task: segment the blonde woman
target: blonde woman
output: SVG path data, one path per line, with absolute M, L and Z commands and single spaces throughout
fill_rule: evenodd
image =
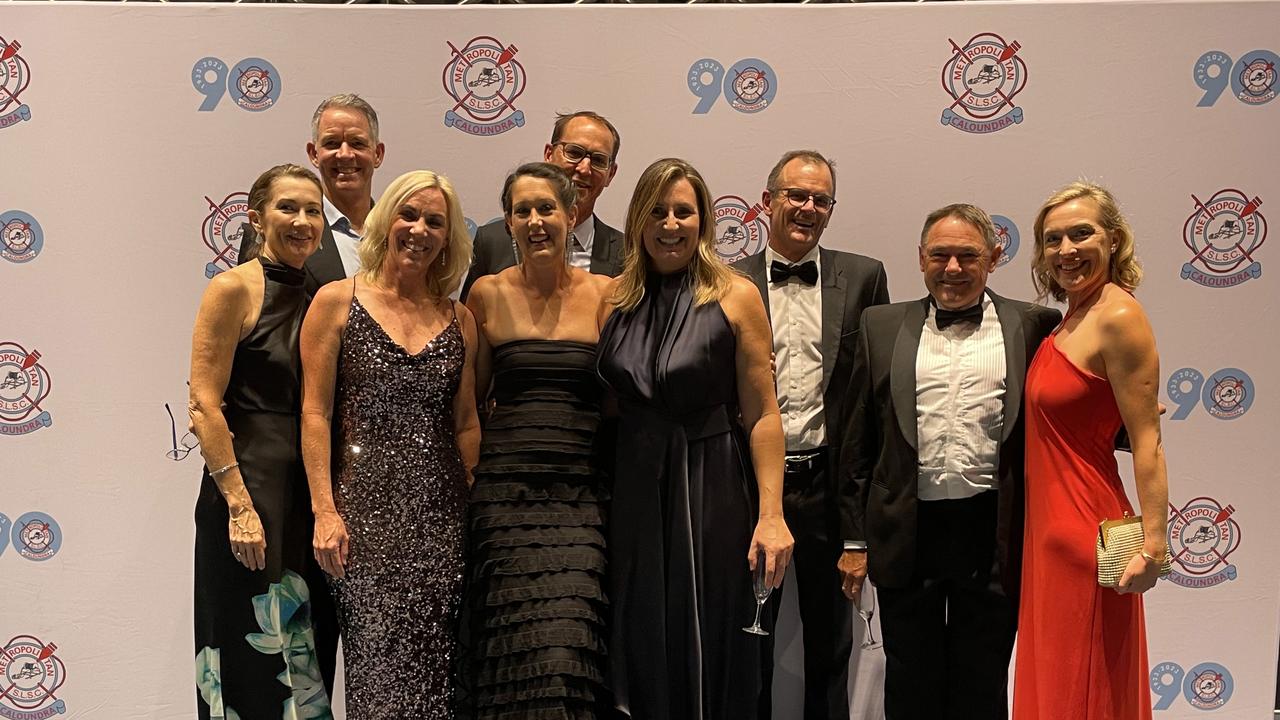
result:
M 479 427 L 474 398 L 475 324 L 467 308 L 447 298 L 470 264 L 470 246 L 459 201 L 448 179 L 429 171 L 414 171 L 394 180 L 371 211 L 360 247 L 362 271 L 356 277 L 324 285 L 314 299 L 302 330 L 303 393 L 303 453 L 315 514 L 314 553 L 330 577 L 343 640 L 346 704 L 349 717 L 452 718 L 454 621 L 462 590 L 465 507 L 470 473 L 478 454 Z
M 1151 719 L 1144 613 L 1141 594 L 1155 586 L 1166 550 L 1167 480 L 1158 409 L 1159 361 L 1153 332 L 1144 310 L 1132 294 L 1142 278 L 1135 257 L 1133 233 L 1109 191 L 1092 183 L 1076 182 L 1057 192 L 1044 203 L 1035 222 L 1034 282 L 1041 294 L 1069 304 L 1063 322 L 1040 346 L 1026 378 L 1026 520 L 1014 696 L 1014 720 L 1073 718 L 1084 720 Z M 1141 552 L 1131 558 L 1116 589 L 1098 586 L 1094 543 L 1101 521 L 1136 514 L 1121 483 L 1112 444 L 1119 428 L 1128 430 L 1144 539 Z
M 619 400 L 620 417 L 612 515 L 610 521 L 611 674 L 617 705 L 638 720 L 699 716 L 707 720 L 755 718 L 760 685 L 760 638 L 742 631 L 756 614 L 751 573 L 758 571 L 767 587 L 779 586 L 794 544 L 781 512 L 784 441 L 770 366 L 772 336 L 760 293 L 750 281 L 725 267 L 713 253 L 715 223 L 709 192 L 699 172 L 682 159 L 663 159 L 644 170 L 633 195 L 626 220 L 624 272 L 614 282 L 613 300 L 605 307 L 597 363 L 599 374 Z

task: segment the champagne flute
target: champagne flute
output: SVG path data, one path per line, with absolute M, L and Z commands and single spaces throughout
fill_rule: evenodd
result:
M 763 552 L 758 552 L 756 568 L 753 574 L 753 591 L 756 602 L 756 610 L 754 622 L 750 627 L 743 627 L 744 631 L 751 634 L 765 636 L 770 634 L 760 625 L 762 608 L 772 592 L 772 587 L 765 582 L 765 556 Z
M 882 643 L 875 638 L 872 626 L 872 619 L 875 613 L 876 603 L 876 597 L 870 582 L 866 582 L 861 597 L 871 596 L 871 607 L 865 611 L 860 605 L 856 607 L 857 613 L 864 623 L 864 636 L 860 646 L 862 650 L 873 650 L 882 647 Z

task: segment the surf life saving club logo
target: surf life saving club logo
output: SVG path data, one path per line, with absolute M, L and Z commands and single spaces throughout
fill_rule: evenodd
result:
M 238 254 L 245 232 L 249 228 L 248 209 L 248 192 L 237 192 L 226 196 L 221 203 L 214 202 L 207 194 L 204 198 L 210 210 L 202 222 L 202 239 L 204 244 L 213 255 L 212 259 L 205 265 L 205 276 L 210 279 L 222 272 L 235 266 L 238 260 Z
M 22 346 L 12 341 L 0 342 L 0 435 L 24 435 L 51 425 L 51 414 L 40 406 L 49 393 L 50 387 L 49 374 L 39 362 L 41 355 L 38 351 L 27 352 Z
M 714 214 L 716 225 L 715 253 L 724 263 L 731 263 L 760 252 L 768 241 L 768 225 L 763 206 L 758 203 L 751 204 L 739 196 L 726 195 L 716 199 L 714 203 Z
M 1016 224 L 1006 216 L 992 214 L 991 218 L 995 229 L 997 243 L 1002 249 L 1002 253 L 997 263 L 997 267 L 1002 267 L 1012 261 L 1018 251 L 1020 244 L 1020 234 Z
M 15 210 L 0 214 L 0 256 L 8 261 L 19 264 L 28 262 L 36 257 L 43 248 L 43 231 L 34 217 L 27 213 Z
M 1238 568 L 1227 559 L 1239 546 L 1241 535 L 1240 527 L 1234 517 L 1235 509 L 1230 503 L 1224 507 L 1214 498 L 1198 497 L 1189 501 L 1180 509 L 1171 504 L 1168 522 L 1168 539 L 1175 569 L 1165 578 L 1179 586 L 1191 588 L 1208 588 L 1238 578 Z
M 17 40 L 9 41 L 0 35 L 0 130 L 31 119 L 31 109 L 19 99 L 21 94 L 28 87 L 30 80 L 29 66 L 19 53 L 21 45 Z
M 1254 256 L 1265 241 L 1267 233 L 1267 220 L 1258 210 L 1263 201 L 1255 195 L 1251 200 L 1244 192 L 1234 189 L 1224 189 L 1216 193 L 1205 203 L 1192 194 L 1195 208 L 1184 224 L 1183 241 L 1194 256 L 1181 268 L 1181 277 L 1205 286 L 1218 288 L 1238 285 L 1261 276 L 1261 265 Z
M 1019 42 L 1006 43 L 1002 37 L 993 33 L 982 33 L 972 37 L 963 47 L 949 38 L 953 54 L 942 70 L 942 86 L 954 101 L 942 112 L 941 123 L 969 133 L 988 133 L 998 131 L 1024 120 L 1023 109 L 1015 105 L 1014 98 L 1024 89 L 1027 78 L 1026 64 L 1017 54 L 1021 47 Z
M 445 125 L 473 135 L 492 136 L 525 125 L 525 115 L 514 104 L 526 87 L 526 74 L 522 64 L 514 58 L 519 49 L 514 45 L 506 46 L 500 41 L 487 35 L 471 39 L 461 50 L 449 41 L 452 57 L 443 70 L 443 83 L 445 89 L 455 102 L 454 106 L 445 113 Z
M 11 639 L 0 651 L 0 717 L 16 720 L 42 720 L 67 712 L 65 704 L 56 694 L 66 680 L 65 665 L 56 655 L 57 646 L 28 635 L 20 635 Z

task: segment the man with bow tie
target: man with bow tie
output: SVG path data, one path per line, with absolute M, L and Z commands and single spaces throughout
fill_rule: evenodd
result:
M 771 222 L 768 247 L 734 265 L 756 282 L 770 314 L 776 360 L 776 385 L 787 448 L 784 478 L 784 516 L 796 540 L 793 558 L 804 645 L 805 720 L 849 720 L 848 663 L 852 645 L 851 606 L 843 594 L 836 564 L 841 553 L 835 461 L 841 444 L 838 425 L 845 381 L 851 371 L 859 318 L 866 307 L 888 303 L 887 279 L 881 262 L 864 256 L 821 248 L 818 244 L 835 208 L 835 166 L 816 151 L 800 150 L 785 153 L 770 172 L 761 202 Z M 772 637 L 765 643 L 760 719 L 771 718 Z M 783 593 L 772 594 L 771 609 L 775 618 Z
M 1000 297 L 986 288 L 988 274 L 997 267 L 1002 252 L 990 217 L 980 208 L 959 203 L 936 210 L 925 220 L 918 253 L 928 295 L 922 299 L 871 308 L 863 314 L 845 399 L 840 458 L 841 525 L 846 548 L 839 565 L 845 594 L 857 603 L 868 570 L 878 595 L 885 656 L 885 707 L 887 720 L 950 719 L 998 720 L 1007 717 L 1007 673 L 1016 627 L 1023 527 L 1023 383 L 1030 360 L 1062 316 L 1056 310 Z

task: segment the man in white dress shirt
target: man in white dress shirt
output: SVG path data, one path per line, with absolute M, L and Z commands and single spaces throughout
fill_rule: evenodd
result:
M 374 173 L 383 161 L 385 149 L 379 138 L 378 114 L 369 103 L 354 93 L 334 95 L 322 101 L 313 114 L 311 140 L 306 146 L 308 156 L 318 172 L 323 190 L 322 201 L 326 222 L 319 247 L 306 262 L 304 288 L 310 297 L 321 287 L 329 282 L 353 276 L 360 268 L 357 250 L 364 223 L 374 203 L 372 186 Z M 240 249 L 239 262 L 255 257 L 261 249 L 251 230 L 247 229 Z
M 776 359 L 776 384 L 787 449 L 784 477 L 784 515 L 796 541 L 793 558 L 804 644 L 805 720 L 849 720 L 848 662 L 852 644 L 851 606 L 842 593 L 836 562 L 841 552 L 835 462 L 840 443 L 838 424 L 844 381 L 851 371 L 859 318 L 865 308 L 888 302 L 887 279 L 881 262 L 868 257 L 819 247 L 819 242 L 835 208 L 835 166 L 816 151 L 800 150 L 784 153 L 769 175 L 761 202 L 770 220 L 769 244 L 762 253 L 743 259 L 734 266 L 756 281 L 770 315 Z M 763 689 L 759 718 L 771 717 L 772 637 L 765 640 Z M 773 593 L 771 609 L 775 618 L 783 593 Z
M 1007 672 L 1015 634 L 1023 525 L 1023 380 L 1034 353 L 1062 317 L 1056 310 L 1003 298 L 988 290 L 985 282 L 1002 255 L 990 217 L 978 207 L 960 204 L 943 207 L 928 216 L 920 238 L 919 261 L 929 295 L 922 299 L 871 308 L 864 313 L 846 399 L 840 470 L 842 532 L 846 548 L 839 562 L 846 595 L 857 600 L 868 571 L 877 589 L 886 662 L 885 707 L 888 720 L 998 719 L 1007 717 Z

